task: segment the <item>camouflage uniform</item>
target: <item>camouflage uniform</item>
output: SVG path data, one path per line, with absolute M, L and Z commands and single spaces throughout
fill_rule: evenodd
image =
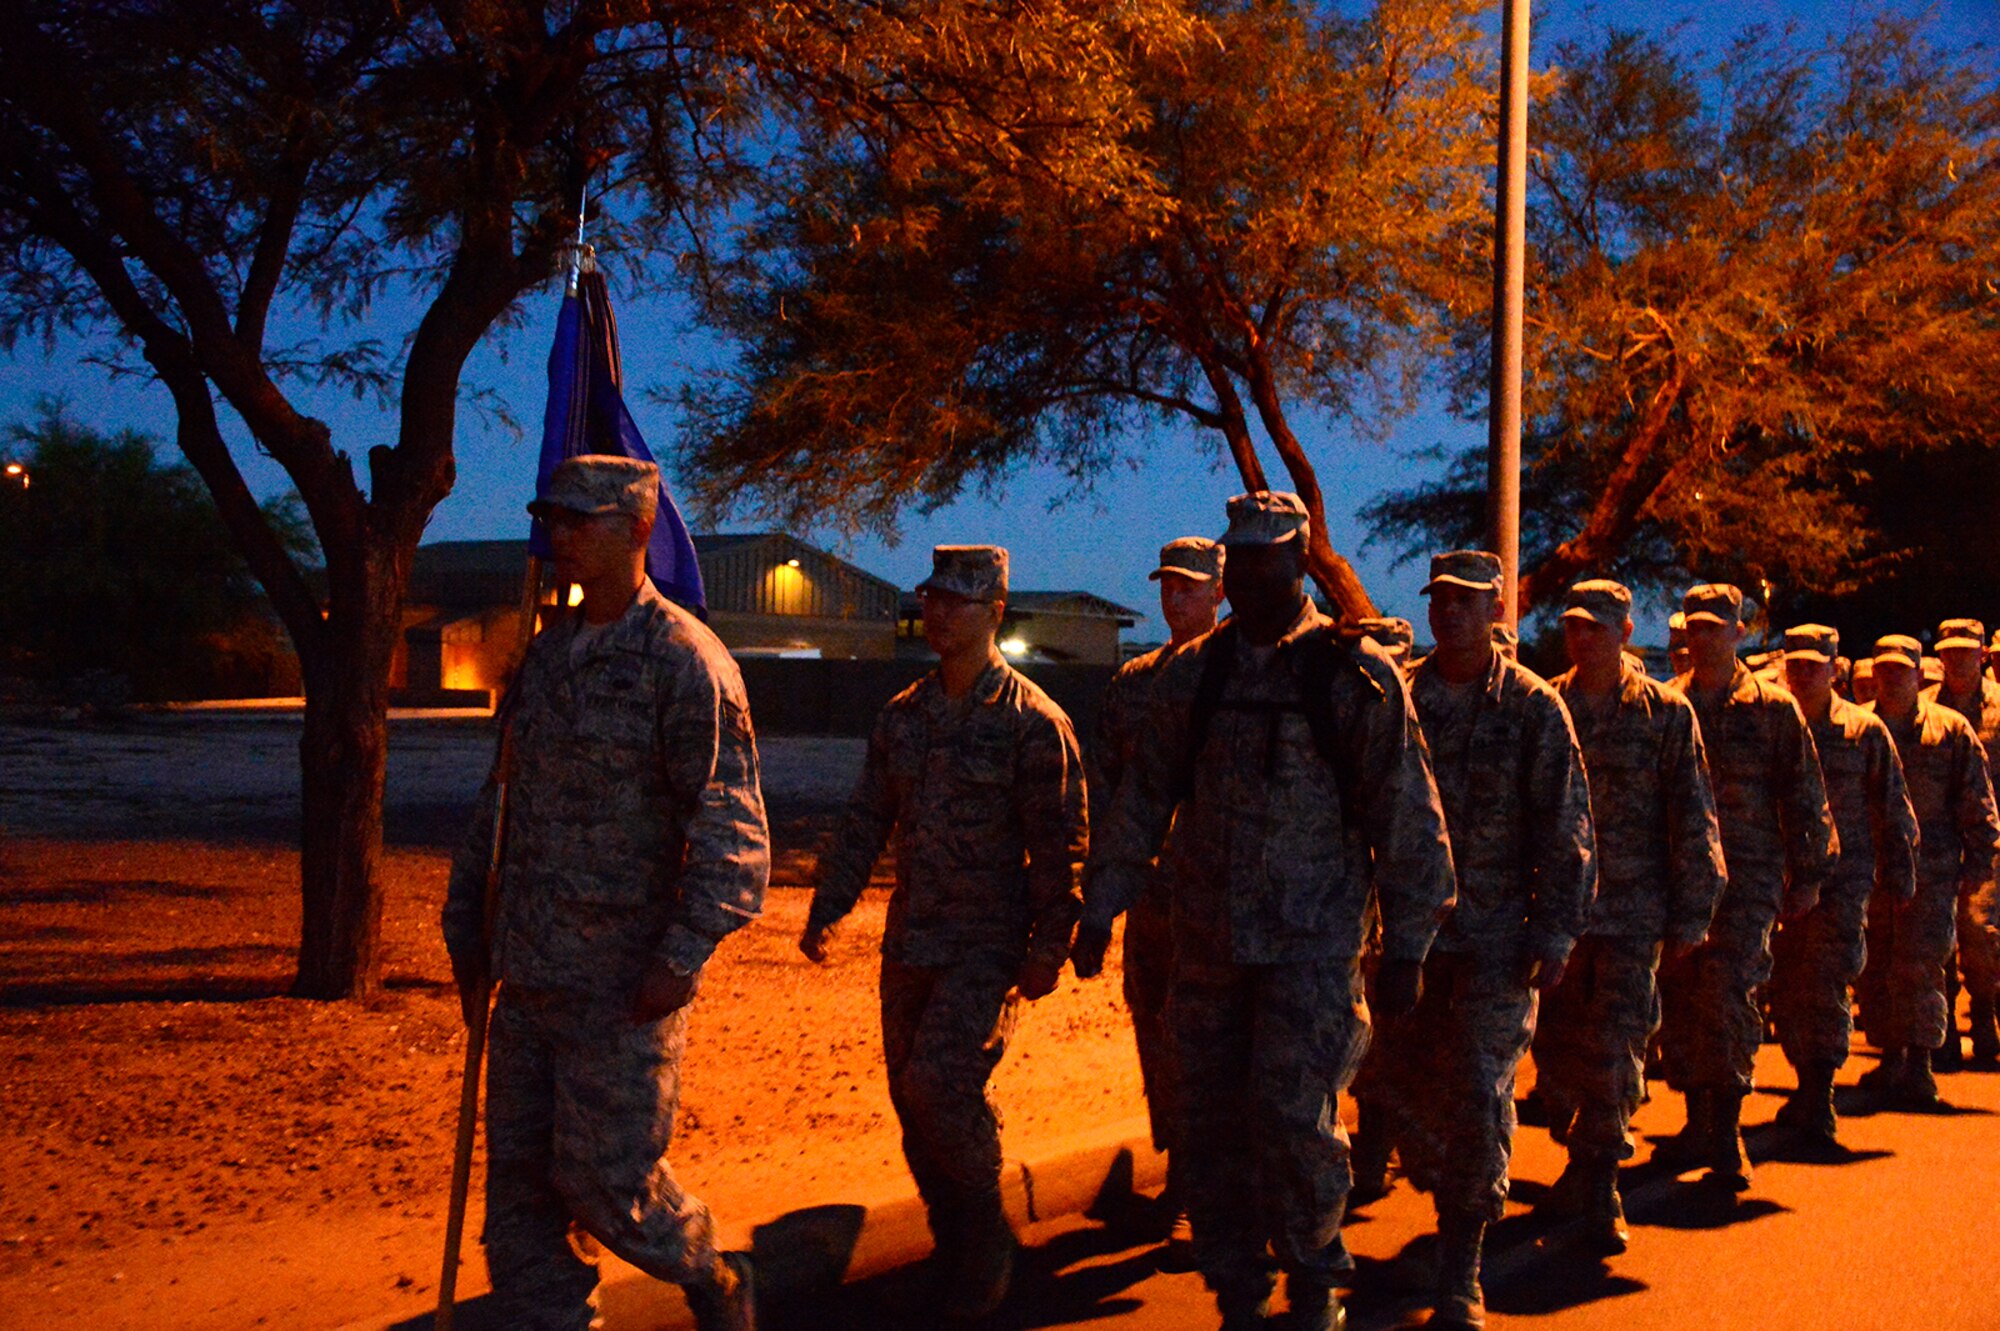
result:
M 1503 1213 L 1515 1120 L 1513 1080 L 1535 1030 L 1536 994 L 1522 979 L 1527 962 L 1562 963 L 1583 931 L 1595 884 L 1594 843 L 1582 757 L 1566 709 L 1550 685 L 1496 649 L 1485 680 L 1460 688 L 1445 682 L 1432 656 L 1414 671 L 1410 691 L 1434 762 L 1457 872 L 1458 901 L 1425 965 L 1425 991 L 1415 1011 L 1389 1031 L 1382 1045 L 1378 1087 L 1389 1113 L 1403 1167 L 1415 1186 L 1433 1193 L 1440 1213 L 1497 1220 Z
M 1187 1196 L 1197 1267 L 1223 1299 L 1265 1280 L 1266 1243 L 1286 1270 L 1320 1281 L 1336 1281 L 1352 1264 L 1337 1240 L 1349 1181 L 1346 1134 L 1332 1108 L 1367 1045 L 1369 1022 L 1357 964 L 1365 915 L 1379 891 L 1384 947 L 1392 959 L 1422 958 L 1451 897 L 1451 866 L 1435 788 L 1401 674 L 1372 642 L 1342 642 L 1331 622 L 1306 603 L 1274 649 L 1252 645 L 1227 624 L 1170 656 L 1160 667 L 1129 769 L 1099 829 L 1087 887 L 1086 926 L 1106 929 L 1146 888 L 1156 851 L 1170 909 L 1175 972 L 1167 1009 L 1182 1066 Z M 1259 520 L 1258 505 L 1278 510 L 1302 534 L 1304 509 L 1296 497 L 1261 493 L 1231 501 L 1232 533 Z M 1223 681 L 1211 715 L 1196 718 L 1205 678 Z M 1314 715 L 1326 723 L 1330 755 L 1314 735 Z
M 878 718 L 844 823 L 821 863 L 807 928 L 827 929 L 853 909 L 879 856 L 893 838 L 896 879 L 882 942 L 881 1011 L 888 1076 L 909 1167 L 938 1229 L 958 1214 L 978 1212 L 988 1224 L 997 1213 L 1001 1152 L 998 1117 L 987 1093 L 987 1081 L 1005 1052 L 1019 998 L 1012 988 L 1020 968 L 1030 958 L 1058 968 L 1067 958 L 1079 904 L 1075 878 L 1087 847 L 1085 786 L 1079 750 L 1068 717 L 1034 684 L 996 657 L 962 699 L 952 699 L 935 671 L 892 698 Z
M 1955 910 L 1960 899 L 1991 878 L 2000 848 L 2000 828 L 1982 746 L 1965 717 L 1920 697 L 1913 717 L 1883 718 L 1899 754 L 1920 831 L 1915 898 L 1902 905 L 1875 898 L 1868 912 L 1868 961 L 1859 988 L 1863 1022 L 1871 1041 L 1883 1049 L 1935 1050 L 1943 1044 L 1948 1022 L 1945 1001 L 1945 969 L 1952 955 Z
M 1814 908 L 1802 917 L 1780 925 L 1774 937 L 1770 1003 L 1780 1042 L 1790 1063 L 1801 1070 L 1816 1062 L 1837 1069 L 1848 1057 L 1852 1025 L 1851 986 L 1861 973 L 1866 954 L 1864 931 L 1871 898 L 1879 894 L 1887 903 L 1907 900 L 1914 889 L 1917 824 L 1905 788 L 1903 767 L 1886 726 L 1871 712 L 1835 695 L 1825 717 L 1809 723 L 1840 843 L 1840 857 Z
M 646 583 L 622 617 L 593 632 L 576 616 L 561 617 L 534 640 L 503 709 L 514 750 L 506 851 L 487 971 L 501 984 L 491 1026 L 487 1077 L 489 1162 L 484 1240 L 502 1324 L 530 1330 L 588 1327 L 597 1270 L 576 1255 L 566 1237 L 572 1221 L 636 1267 L 662 1280 L 698 1285 L 715 1266 L 714 1229 L 706 1206 L 679 1186 L 665 1159 L 673 1128 L 688 1009 L 642 1025 L 629 1015 L 642 975 L 657 962 L 696 974 L 721 938 L 759 914 L 770 854 L 754 736 L 739 671 L 713 633 Z M 483 887 L 496 803 L 490 779 L 452 869 L 442 928 L 455 959 L 480 956 Z
M 1995 883 L 1990 879 L 1961 897 L 1957 911 L 1958 963 L 1974 1006 L 1976 1043 L 1991 1037 L 1989 1014 L 2000 991 L 2000 934 Z M 1985 750 L 1990 781 L 2000 740 L 2000 683 L 1982 673 L 1978 694 L 1963 696 L 1946 694 L 1943 684 L 1924 690 L 1922 696 L 1930 702 L 1955 710 L 1969 721 Z M 1941 625 L 1939 647 L 1956 641 L 1983 648 L 1984 626 L 1977 621 L 1955 620 Z
M 1656 973 L 1663 942 L 1693 946 L 1703 939 L 1727 877 L 1700 729 L 1691 706 L 1678 692 L 1649 679 L 1628 656 L 1616 695 L 1601 702 L 1581 694 L 1573 670 L 1552 681 L 1569 708 L 1588 774 L 1598 857 L 1598 888 L 1586 928 L 1560 984 L 1544 998 L 1534 1045 L 1538 1089 L 1550 1109 L 1553 1128 L 1575 1157 L 1631 1158 L 1630 1118 L 1644 1098 L 1646 1048 L 1661 1020 Z
M 1693 689 L 1691 674 L 1678 677 L 1675 685 L 1693 703 L 1705 745 L 1729 877 L 1705 943 L 1683 962 L 1661 972 L 1663 1066 L 1667 1083 L 1680 1091 L 1748 1092 L 1765 1027 L 1756 991 L 1771 978 L 1771 930 L 1783 906 L 1810 907 L 1840 852 L 1811 733 L 1795 700 L 1786 690 L 1758 680 L 1739 662 L 1728 686 L 1715 694 Z

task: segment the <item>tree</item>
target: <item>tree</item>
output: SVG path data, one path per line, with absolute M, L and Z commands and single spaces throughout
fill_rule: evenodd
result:
M 1425 353 L 1440 346 L 1447 312 L 1476 300 L 1489 133 L 1474 5 L 1460 0 L 1384 0 L 1360 18 L 1324 6 L 1255 2 L 1190 6 L 1202 29 L 1124 41 L 1091 116 L 1015 116 L 1010 156 L 859 98 L 829 110 L 810 84 L 789 100 L 794 133 L 766 176 L 740 245 L 711 274 L 706 315 L 742 347 L 731 373 L 685 396 L 684 448 L 712 503 L 752 502 L 785 522 L 828 520 L 891 531 L 904 504 L 938 505 L 1027 461 L 1056 465 L 1083 483 L 1119 460 L 1126 430 L 1176 418 L 1215 432 L 1248 488 L 1268 488 L 1255 432 L 1274 450 L 1314 516 L 1309 568 L 1331 600 L 1350 615 L 1374 613 L 1365 588 L 1327 540 L 1322 485 L 1294 422 L 1301 411 L 1368 420 L 1405 404 Z
M 388 682 L 412 555 L 432 509 L 450 489 L 462 366 L 479 339 L 555 269 L 584 184 L 629 186 L 631 210 L 599 226 L 631 254 L 652 252 L 677 218 L 692 215 L 729 122 L 707 7 L 638 12 L 612 3 L 402 3 L 398 0 L 112 0 L 90 5 L 24 0 L 0 7 L 0 329 L 7 342 L 87 327 L 112 329 L 173 397 L 177 446 L 198 473 L 294 644 L 304 675 L 301 996 L 368 995 L 378 984 L 379 862 Z M 294 481 L 326 563 L 323 600 L 268 512 L 254 500 L 224 440 L 225 410 Z M 342 447 L 305 406 L 310 388 L 330 385 L 378 395 L 394 408 L 393 439 Z M 294 331 L 315 321 L 341 339 L 328 347 Z M 380 326 L 403 307 L 416 311 L 407 330 Z
M 1822 51 L 1755 29 L 1707 73 L 1640 35 L 1615 31 L 1594 47 L 1564 46 L 1557 57 L 1557 91 L 1534 111 L 1523 492 L 1524 606 L 1548 601 L 1580 576 L 1615 573 L 1654 585 L 1688 577 L 1687 570 L 1777 585 L 1787 595 L 1840 593 L 1895 562 L 1869 498 L 1871 476 L 1940 445 L 1986 437 L 2000 394 L 2000 103 L 1990 79 L 1926 44 L 1908 23 L 1881 22 Z M 1378 537 L 1432 546 L 1476 540 L 1483 524 L 1484 450 L 1459 456 L 1442 480 L 1387 497 L 1368 514 Z M 1460 337 L 1456 403 L 1469 413 L 1484 401 L 1484 325 L 1469 320 Z
M 264 600 L 198 476 L 184 464 L 160 462 L 152 440 L 131 430 L 108 436 L 76 423 L 59 403 L 48 402 L 33 421 L 13 424 L 4 431 L 31 483 L 0 487 L 0 566 L 6 569 L 5 595 L 0 595 L 0 635 L 16 668 L 47 686 L 63 686 L 102 671 L 120 677 L 140 698 L 184 697 L 218 666 L 214 640 L 260 614 Z M 295 498 L 289 495 L 260 505 L 267 522 L 293 557 L 309 557 L 312 546 Z

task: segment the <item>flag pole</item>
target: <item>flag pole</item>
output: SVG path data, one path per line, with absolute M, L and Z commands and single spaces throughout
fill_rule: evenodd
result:
M 1498 157 L 1489 404 L 1489 532 L 1493 550 L 1501 560 L 1504 623 L 1517 631 L 1520 607 L 1519 567 L 1525 220 L 1525 178 L 1530 11 L 1531 0 L 1504 0 L 1500 139 Z

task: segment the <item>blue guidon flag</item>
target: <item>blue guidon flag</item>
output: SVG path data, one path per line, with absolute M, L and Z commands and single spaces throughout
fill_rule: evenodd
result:
M 603 274 L 587 262 L 564 300 L 548 365 L 549 390 L 536 491 L 544 494 L 555 470 L 564 459 L 583 454 L 609 454 L 656 462 L 623 399 L 621 357 L 616 323 Z M 646 558 L 647 575 L 662 594 L 706 620 L 707 611 L 704 587 L 691 536 L 662 478 L 658 511 Z M 547 561 L 553 552 L 544 524 L 536 518 L 531 526 L 530 549 L 534 556 Z

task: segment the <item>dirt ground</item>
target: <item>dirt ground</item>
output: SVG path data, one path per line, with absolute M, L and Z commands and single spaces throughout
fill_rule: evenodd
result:
M 384 999 L 372 1008 L 283 998 L 297 932 L 296 854 L 253 835 L 235 844 L 187 835 L 145 840 L 143 809 L 158 793 L 89 782 L 53 748 L 38 760 L 80 795 L 123 812 L 71 820 L 57 837 L 34 833 L 18 799 L 0 809 L 0 1072 L 0 1327 L 333 1327 L 376 1313 L 416 1314 L 434 1299 L 464 1040 L 435 923 L 448 865 L 441 848 L 392 849 L 385 858 Z M 906 1182 L 880 1060 L 873 980 L 885 893 L 869 893 L 822 971 L 794 951 L 807 894 L 778 885 L 763 919 L 726 942 L 709 972 L 694 1016 L 674 1164 L 730 1229 L 800 1206 L 894 1192 Z M 1136 1063 L 1115 972 L 1086 987 L 1073 982 L 1033 1008 L 995 1082 L 1010 1153 L 1141 1112 Z M 200 785 L 199 762 L 176 761 L 172 739 L 142 738 L 159 752 L 133 759 L 173 768 L 184 786 Z M 781 860 L 780 883 L 799 884 L 811 858 L 794 836 Z M 476 1255 L 460 1280 L 465 1293 L 484 1286 Z M 788 818 L 795 832 L 823 821 L 821 807 Z M 0 769 L 25 740 L 0 733 Z M 780 758 L 796 769 L 814 766 L 804 747 Z M 19 772 L 0 778 L 0 796 L 23 791 Z M 467 762 L 437 762 L 454 782 Z

